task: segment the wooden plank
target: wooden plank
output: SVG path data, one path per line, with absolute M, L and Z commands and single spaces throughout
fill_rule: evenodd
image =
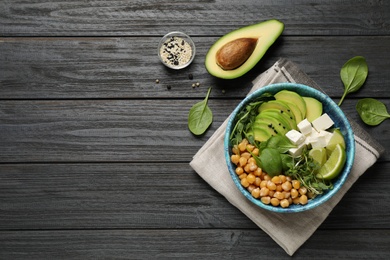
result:
M 369 76 L 365 85 L 360 91 L 349 96 L 354 97 L 388 97 L 388 91 L 384 86 L 390 85 L 387 69 L 390 65 L 390 55 L 388 49 L 390 45 L 390 36 L 364 37 L 308 37 L 282 36 L 263 58 L 259 64 L 243 77 L 235 80 L 220 80 L 207 73 L 204 64 L 205 55 L 217 37 L 194 37 L 198 53 L 190 67 L 180 71 L 169 70 L 160 63 L 157 57 L 157 43 L 160 37 L 82 38 L 0 38 L 0 99 L 56 99 L 121 98 L 161 98 L 204 97 L 208 87 L 213 87 L 213 96 L 220 98 L 243 98 L 251 87 L 251 82 L 261 73 L 271 66 L 281 57 L 285 57 L 295 62 L 332 97 L 341 97 L 344 89 L 339 75 L 342 65 L 353 56 L 360 55 L 366 57 L 369 68 Z M 200 87 L 193 89 L 191 84 L 200 82 Z M 189 79 L 188 74 L 193 74 L 194 80 Z M 160 80 L 159 84 L 155 83 L 156 79 Z M 167 90 L 168 84 L 172 90 Z
M 194 172 L 187 163 L 151 163 L 82 164 L 0 164 L 0 197 L 1 203 L 0 230 L 114 229 L 131 229 L 148 228 L 161 229 L 194 228 L 198 229 L 223 228 L 257 228 L 253 222 L 232 205 Z M 353 186 L 322 225 L 319 229 L 385 229 L 389 227 L 390 212 L 389 201 L 384 195 L 390 184 L 390 163 L 377 163 L 364 174 Z
M 0 232 L 0 243 L 2 247 L 0 254 L 1 259 L 25 259 L 27 255 L 29 259 L 56 259 L 60 258 L 73 259 L 104 259 L 108 258 L 143 259 L 170 259 L 174 258 L 185 259 L 221 259 L 262 258 L 290 259 L 283 249 L 262 231 L 254 230 L 221 229 L 179 230 L 152 230 L 91 230 L 19 232 Z M 298 259 L 325 259 L 342 257 L 350 259 L 388 259 L 390 255 L 389 249 L 390 241 L 390 230 L 341 230 L 337 231 L 317 231 L 293 256 Z
M 271 19 L 280 19 L 286 24 L 286 35 L 381 35 L 389 33 L 389 16 L 390 6 L 388 2 L 376 0 L 358 2 L 351 0 L 340 2 L 336 0 L 315 2 L 305 0 L 292 2 L 267 0 L 263 1 L 244 0 L 239 2 L 231 1 L 194 1 L 184 2 L 167 0 L 163 1 L 100 1 L 96 3 L 87 1 L 74 1 L 70 2 L 41 0 L 32 2 L 19 1 L 1 1 L 0 6 L 2 13 L 0 17 L 0 35 L 7 36 L 107 36 L 120 35 L 124 36 L 145 35 L 161 35 L 174 30 L 181 30 L 193 35 L 221 35 L 238 28 L 261 21 Z
M 190 161 L 192 157 L 229 115 L 240 100 L 228 100 L 214 99 L 209 101 L 209 105 L 213 112 L 214 117 L 212 125 L 205 135 L 199 137 L 192 135 L 187 126 L 189 108 L 199 100 L 174 100 L 176 105 L 172 106 L 172 100 L 65 100 L 39 101 L 0 101 L 0 162 L 99 162 L 110 161 L 135 162 L 142 161 L 147 162 L 168 161 L 173 162 Z M 377 127 L 365 127 L 367 131 L 385 146 L 389 147 L 388 131 L 390 120 L 387 120 Z M 356 100 L 346 100 L 343 104 L 343 110 L 354 119 L 358 120 L 358 115 L 355 109 Z M 390 108 L 390 99 L 381 100 Z M 388 152 L 383 159 L 388 161 L 390 157 Z

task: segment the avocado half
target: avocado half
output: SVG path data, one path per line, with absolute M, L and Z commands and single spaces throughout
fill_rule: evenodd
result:
M 238 29 L 231 32 L 223 36 L 212 45 L 207 54 L 205 60 L 205 65 L 208 72 L 215 77 L 226 79 L 233 79 L 242 76 L 255 66 L 264 55 L 268 49 L 276 40 L 280 36 L 284 29 L 284 24 L 277 20 L 268 20 L 263 22 Z M 257 38 L 256 46 L 251 54 L 244 63 L 242 63 L 238 68 L 227 70 L 228 69 L 223 69 L 217 64 L 216 55 L 219 50 L 228 43 L 241 38 Z

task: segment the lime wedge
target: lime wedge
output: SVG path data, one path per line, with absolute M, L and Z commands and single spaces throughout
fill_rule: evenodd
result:
M 343 136 L 339 129 L 335 129 L 331 138 L 329 141 L 328 145 L 326 147 L 327 151 L 328 149 L 328 154 L 330 154 L 335 148 L 337 144 L 340 144 L 342 148 L 344 148 L 345 150 L 346 144 L 345 146 L 345 141 Z
M 322 147 L 317 147 L 319 148 L 314 148 L 310 150 L 309 155 L 309 156 L 321 166 L 323 166 L 327 160 L 327 154 L 326 149 Z
M 345 149 L 340 145 L 342 144 L 336 144 L 335 149 L 331 152 L 330 156 L 323 166 L 319 169 L 318 174 L 316 175 L 318 178 L 322 178 L 326 180 L 330 180 L 338 176 L 338 175 L 342 170 L 346 160 L 346 154 Z

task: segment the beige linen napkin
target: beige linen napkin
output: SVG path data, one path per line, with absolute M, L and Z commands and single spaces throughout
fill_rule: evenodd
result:
M 289 255 L 293 255 L 298 248 L 310 237 L 326 218 L 335 206 L 358 178 L 371 166 L 373 165 L 384 151 L 384 148 L 372 138 L 356 123 L 350 120 L 355 136 L 356 150 L 354 164 L 351 172 L 347 180 L 338 193 L 322 205 L 306 212 L 282 214 L 267 211 L 258 207 L 253 204 L 242 195 L 231 178 L 226 165 L 224 153 L 224 136 L 228 118 L 225 121 L 195 155 L 190 163 L 191 167 L 210 185 L 221 194 L 232 204 L 236 207 L 248 217 L 258 226 L 278 243 Z M 312 80 L 294 63 L 286 59 L 281 58 L 273 66 L 256 78 L 251 92 L 262 87 L 273 83 L 292 82 L 304 84 L 321 90 L 317 84 Z

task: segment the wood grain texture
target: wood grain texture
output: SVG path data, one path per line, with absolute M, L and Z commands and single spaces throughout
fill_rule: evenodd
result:
M 86 164 L 0 164 L 0 199 L 2 203 L 0 218 L 0 236 L 4 230 L 20 230 L 125 229 L 211 229 L 232 228 L 256 229 L 254 223 L 233 206 L 194 172 L 187 163 L 90 163 Z M 387 229 L 390 216 L 390 208 L 385 205 L 388 201 L 387 188 L 390 184 L 390 162 L 375 164 L 359 179 L 320 227 L 320 229 Z
M 232 30 L 261 21 L 271 19 L 281 19 L 286 25 L 286 35 L 382 35 L 388 33 L 390 26 L 388 16 L 390 9 L 390 4 L 386 1 L 375 0 L 358 2 L 351 0 L 340 2 L 336 0 L 328 1 L 259 1 L 243 0 L 238 2 L 231 0 L 226 1 L 222 0 L 210 1 L 204 0 L 183 2 L 174 0 L 154 1 L 64 1 L 50 1 L 46 0 L 24 1 L 1 1 L 0 6 L 1 13 L 0 18 L 0 36 L 109 36 L 116 35 L 120 36 L 163 35 L 169 31 L 178 30 L 184 31 L 191 35 L 222 35 Z
M 0 259 L 264 259 L 290 259 L 281 247 L 191 169 L 189 163 L 196 152 L 211 136 L 248 92 L 255 77 L 271 66 L 281 57 L 293 60 L 337 102 L 344 90 L 339 75 L 340 67 L 353 56 L 365 56 L 369 67 L 369 76 L 361 91 L 348 95 L 342 106 L 343 110 L 386 148 L 390 147 L 390 119 L 375 128 L 363 124 L 355 109 L 357 100 L 364 97 L 378 98 L 390 109 L 390 73 L 390 2 L 379 0 L 284 1 L 280 0 L 199 0 L 123 1 L 2 0 L 0 6 Z M 293 256 L 298 259 L 390 259 L 389 199 L 390 174 L 390 154 L 387 150 L 381 159 L 361 176 L 317 230 Z M 267 19 L 279 19 L 286 25 L 283 34 L 268 51 L 259 64 L 244 76 L 236 80 L 221 80 L 208 75 L 204 65 L 205 55 L 212 44 L 221 36 L 235 29 Z M 167 70 L 157 59 L 157 45 L 162 35 L 174 30 L 184 31 L 194 39 L 198 51 L 194 63 L 182 71 Z M 188 111 L 193 104 L 204 98 L 209 87 L 213 87 L 208 105 L 214 113 L 214 122 L 204 135 L 195 138 L 187 129 Z M 201 83 L 199 87 L 191 88 L 195 82 Z
M 178 71 L 167 69 L 157 58 L 157 44 L 160 37 L 87 38 L 0 38 L 0 99 L 72 99 L 105 98 L 203 98 L 208 87 L 213 87 L 212 97 L 225 98 L 243 98 L 250 89 L 252 81 L 261 73 L 270 67 L 282 56 L 295 62 L 332 97 L 342 97 L 343 87 L 339 74 L 341 68 L 346 61 L 354 56 L 360 55 L 366 58 L 369 68 L 369 76 L 364 87 L 359 92 L 349 95 L 354 98 L 367 97 L 388 98 L 387 87 L 390 83 L 390 78 L 387 70 L 390 66 L 390 53 L 387 48 L 390 44 L 390 36 L 364 37 L 314 37 L 282 36 L 257 65 L 245 76 L 235 80 L 220 80 L 208 74 L 204 64 L 205 56 L 208 50 L 217 37 L 195 37 L 197 52 L 194 62 L 186 69 Z M 192 89 L 192 83 L 200 82 L 200 88 Z M 189 79 L 188 74 L 193 74 L 194 80 Z M 171 86 L 171 91 L 167 91 L 167 86 Z M 160 83 L 156 85 L 155 80 L 159 79 Z
M 176 100 L 173 106 L 171 100 L 68 100 L 36 101 L 1 101 L 0 106 L 0 147 L 0 162 L 96 162 L 100 161 L 109 162 L 121 161 L 126 162 L 179 162 L 184 161 L 189 162 L 194 154 L 224 121 L 241 100 L 233 100 L 229 102 L 219 99 L 209 100 L 209 106 L 213 112 L 213 123 L 207 132 L 199 137 L 192 135 L 187 126 L 189 109 L 198 100 Z M 389 129 L 390 120 L 386 120 L 378 127 L 368 127 L 361 125 L 385 147 L 389 147 Z M 343 104 L 343 110 L 357 122 L 361 122 L 355 108 L 356 100 L 346 100 Z M 381 159 L 388 161 L 390 159 L 388 151 Z M 390 108 L 389 98 L 383 101 Z
M 234 259 L 251 258 L 255 256 L 268 259 L 291 259 L 282 249 L 263 232 L 255 229 L 248 230 L 236 229 L 208 229 L 192 230 L 184 229 L 178 230 L 153 229 L 149 230 L 116 230 L 108 231 L 104 230 L 68 231 L 3 232 L 0 241 L 2 248 L 0 254 L 1 258 L 25 259 L 26 255 L 31 259 L 56 259 L 60 258 L 73 259 L 170 259 L 176 258 L 183 259 L 187 258 L 196 259 Z M 306 242 L 294 257 L 301 259 L 325 259 L 342 257 L 348 259 L 387 259 L 390 255 L 388 250 L 390 243 L 390 230 L 342 230 L 330 231 L 320 230 L 313 235 L 312 239 Z

